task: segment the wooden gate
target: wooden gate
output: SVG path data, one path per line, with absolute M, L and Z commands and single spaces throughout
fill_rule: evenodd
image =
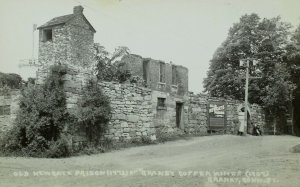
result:
M 208 132 L 213 133 L 225 133 L 226 127 L 226 103 L 221 101 L 209 101 L 208 108 L 207 106 L 208 120 Z

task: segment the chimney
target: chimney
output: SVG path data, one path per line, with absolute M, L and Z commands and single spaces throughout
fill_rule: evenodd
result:
M 84 9 L 80 4 L 79 6 L 75 6 L 73 9 L 73 14 L 77 15 L 78 14 L 82 14 L 83 13 L 83 9 Z

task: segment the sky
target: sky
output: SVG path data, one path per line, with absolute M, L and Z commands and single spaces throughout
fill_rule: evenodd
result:
M 96 30 L 94 41 L 106 47 L 112 53 L 117 46 L 127 46 L 132 53 L 151 58 L 184 66 L 189 69 L 189 90 L 197 93 L 203 91 L 203 81 L 209 68 L 209 64 L 214 52 L 226 38 L 229 29 L 234 23 L 238 22 L 240 17 L 245 14 L 257 13 L 262 18 L 281 16 L 283 21 L 289 22 L 295 27 L 300 24 L 300 0 L 294 0 L 0 0 L 0 72 L 20 74 L 25 80 L 29 77 L 35 77 L 35 69 L 30 67 L 19 67 L 22 59 L 28 59 L 32 57 L 33 41 L 34 37 L 34 57 L 38 59 L 38 32 L 33 32 L 33 24 L 41 25 L 55 17 L 72 13 L 74 6 L 80 5 L 84 7 L 84 14 Z

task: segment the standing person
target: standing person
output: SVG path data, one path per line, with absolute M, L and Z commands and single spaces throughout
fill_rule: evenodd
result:
M 238 117 L 240 126 L 239 127 L 238 135 L 241 135 L 242 136 L 244 132 L 245 125 L 244 124 L 244 107 L 242 107 L 238 113 Z

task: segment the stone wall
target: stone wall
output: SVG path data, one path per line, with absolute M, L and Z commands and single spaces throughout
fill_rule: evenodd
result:
M 67 108 L 70 113 L 75 113 L 76 111 L 77 105 L 79 100 L 81 96 L 82 90 L 86 84 L 87 81 L 94 78 L 92 71 L 89 69 L 84 68 L 80 68 L 76 66 L 70 66 L 70 64 L 67 68 L 67 72 L 64 76 L 63 78 L 64 82 L 64 87 L 66 95 L 66 100 Z
M 188 69 L 186 67 L 182 66 L 178 65 L 180 66 L 176 66 L 176 80 L 178 88 L 178 95 L 183 95 L 187 94 L 189 90 L 188 83 Z
M 19 109 L 19 105 L 20 91 L 18 90 L 5 90 L 7 91 L 0 90 L 0 111 L 1 109 L 0 116 L 0 136 L 5 132 L 11 128 L 14 121 L 16 117 L 18 109 Z M 4 108 L 7 111 L 3 111 Z
M 266 124 L 265 115 L 263 110 L 262 107 L 256 104 L 253 104 L 251 108 L 252 110 L 252 119 L 253 123 L 259 126 L 263 132 L 264 134 L 264 129 L 266 128 Z M 252 132 L 252 127 L 251 130 Z
M 121 84 L 110 82 L 101 82 L 100 84 L 105 94 L 110 98 L 112 110 L 112 119 L 109 124 L 109 130 L 106 136 L 116 139 L 120 139 L 121 137 L 129 139 L 139 136 L 148 136 L 155 140 L 156 131 L 159 129 L 167 133 L 172 133 L 179 130 L 183 131 L 188 122 L 188 107 L 184 105 L 187 98 L 179 96 L 173 96 L 169 93 L 152 90 L 147 88 L 139 87 L 133 84 Z M 179 126 L 176 125 L 176 103 L 182 103 L 182 114 L 180 117 L 181 122 Z M 158 107 L 158 98 L 165 98 L 165 107 Z
M 108 96 L 111 102 L 112 112 L 112 118 L 109 124 L 109 129 L 106 135 L 108 137 L 118 140 L 122 138 L 129 139 L 136 137 L 147 136 L 152 139 L 156 139 L 156 131 L 160 130 L 166 133 L 172 133 L 176 131 L 183 131 L 188 122 L 188 108 L 184 105 L 187 98 L 177 96 L 173 96 L 169 93 L 152 90 L 147 88 L 139 87 L 133 84 L 122 84 L 111 82 L 101 82 L 100 85 L 103 89 L 104 93 Z M 176 124 L 176 103 L 183 103 L 182 108 L 181 123 L 178 127 Z M 165 98 L 165 107 L 158 108 L 158 98 Z
M 68 55 L 68 62 L 72 64 L 74 64 L 78 66 L 89 67 L 92 65 L 93 61 L 93 53 L 94 37 L 94 33 L 90 28 L 90 27 L 84 19 L 83 15 L 78 15 L 70 21 L 66 26 L 66 29 L 69 35 L 70 39 Z
M 208 129 L 207 119 L 208 121 L 207 114 L 207 96 L 205 95 L 199 94 L 195 95 L 192 93 L 191 92 L 189 96 L 188 113 L 188 123 L 185 129 L 186 129 L 186 132 L 190 134 L 206 134 Z
M 167 92 L 162 92 L 154 90 L 153 90 L 151 94 L 151 96 L 152 110 L 154 114 L 153 121 L 155 127 L 158 128 L 162 129 L 166 132 L 172 133 L 178 130 L 184 131 L 185 127 L 186 126 L 188 122 L 188 118 L 187 113 L 188 115 L 187 101 L 188 97 L 186 96 L 173 95 Z M 177 104 L 182 104 L 179 118 L 180 122 L 176 124 L 176 105 L 179 105 Z M 158 100 L 158 98 L 162 98 L 165 99 L 165 107 L 159 107 Z
M 109 126 L 109 130 L 106 136 L 116 139 L 120 139 L 121 137 L 129 139 L 139 136 L 148 136 L 154 139 L 157 131 L 162 129 L 165 133 L 184 132 L 190 134 L 194 134 L 207 135 L 209 129 L 208 122 L 209 118 L 208 113 L 208 106 L 210 102 L 223 102 L 225 105 L 225 126 L 221 133 L 230 134 L 237 134 L 239 125 L 238 116 L 238 108 L 243 102 L 233 100 L 209 97 L 203 94 L 191 94 L 188 96 L 173 95 L 167 92 L 163 92 L 149 89 L 130 84 L 122 84 L 107 82 L 102 82 L 101 85 L 105 94 L 109 95 L 113 112 L 113 116 Z M 255 104 L 251 105 L 251 121 L 254 123 L 260 125 L 263 129 L 264 123 L 264 115 L 261 107 Z M 183 104 L 180 118 L 181 124 L 176 124 L 176 105 L 179 103 Z M 159 107 L 158 102 L 158 98 L 165 98 L 165 107 Z M 252 128 L 249 123 L 250 130 Z
M 231 100 L 226 100 L 226 133 L 229 134 L 237 134 L 238 132 L 239 125 L 238 112 L 238 106 L 243 102 L 239 101 Z M 255 116 L 255 115 L 256 114 L 252 115 Z
M 39 62 L 43 64 L 53 64 L 57 62 L 64 64 L 68 63 L 69 58 L 70 46 L 70 41 L 71 39 L 69 33 L 68 35 L 68 30 L 65 26 L 61 25 L 52 28 L 52 40 L 48 41 L 44 41 L 43 36 L 43 34 L 44 30 L 40 30 L 39 33 Z
M 123 62 L 125 66 L 124 68 L 128 70 L 130 70 L 131 74 L 135 76 L 143 77 L 143 60 L 144 60 L 141 56 L 132 54 L 130 55 L 126 55 L 122 57 L 121 62 Z
M 224 103 L 225 107 L 224 112 L 225 110 L 225 126 L 222 133 L 229 134 L 237 134 L 239 126 L 238 111 L 239 106 L 244 104 L 243 102 L 234 100 L 218 98 L 213 98 L 203 94 L 196 94 L 190 93 L 189 97 L 188 110 L 188 122 L 185 128 L 185 132 L 193 134 L 206 134 L 209 129 L 208 119 L 209 121 L 208 107 L 209 103 L 213 102 L 218 103 Z M 264 113 L 262 107 L 256 104 L 252 104 L 250 107 L 251 118 L 249 122 L 251 122 L 254 124 L 259 125 L 263 130 L 265 123 Z M 252 133 L 253 126 L 249 123 L 248 128 L 248 133 Z
M 113 82 L 100 82 L 99 84 L 102 88 L 104 93 L 108 96 L 111 102 L 112 112 L 112 116 L 106 136 L 115 140 L 137 138 L 135 137 L 147 136 L 154 140 L 159 130 L 165 133 L 182 133 L 204 135 L 208 134 L 209 126 L 208 122 L 209 118 L 208 111 L 208 106 L 210 102 L 221 102 L 225 103 L 225 127 L 222 133 L 231 134 L 236 134 L 239 126 L 238 117 L 238 107 L 243 103 L 239 101 L 220 99 L 222 98 L 211 98 L 203 94 L 195 94 L 191 93 L 187 96 L 181 96 L 137 86 L 134 84 L 121 84 Z M 89 79 L 90 73 L 73 69 L 69 69 L 68 74 L 64 77 L 67 100 L 67 107 L 70 112 L 75 112 L 84 82 Z M 0 132 L 6 131 L 13 122 L 17 112 L 20 93 L 16 90 L 12 90 L 8 94 L 0 93 L 0 106 L 9 106 L 10 115 L 0 115 Z M 264 128 L 265 118 L 261 107 L 255 104 L 251 105 L 251 121 L 256 124 Z M 179 115 L 180 123 L 177 122 L 176 114 L 176 110 L 178 103 L 181 107 L 181 115 Z M 165 102 L 163 107 L 159 106 L 158 102 L 158 98 L 163 98 Z
M 148 136 L 155 140 L 155 129 L 153 121 L 154 113 L 152 109 L 151 94 L 151 90 L 146 88 L 138 87 L 134 85 L 130 84 L 121 84 L 110 82 L 101 82 L 100 85 L 103 89 L 104 93 L 110 98 L 112 110 L 112 118 L 109 124 L 109 129 L 106 135 L 108 137 L 118 140 L 122 138 L 126 139 L 130 139 L 137 136 Z
M 187 95 L 188 91 L 188 69 L 185 67 L 169 63 L 166 63 L 162 61 L 149 58 L 144 58 L 138 55 L 130 54 L 131 55 L 126 55 L 122 57 L 121 62 L 125 62 L 125 68 L 131 72 L 133 76 L 139 76 L 145 79 L 147 87 L 157 91 L 168 92 L 172 92 L 178 95 L 182 96 Z M 163 65 L 163 73 L 162 75 L 163 79 L 164 80 L 160 81 L 160 66 L 161 62 Z M 173 77 L 176 77 L 175 82 L 172 81 Z M 172 68 L 175 68 L 175 71 L 172 71 Z M 146 62 L 146 68 L 145 65 L 145 61 Z

